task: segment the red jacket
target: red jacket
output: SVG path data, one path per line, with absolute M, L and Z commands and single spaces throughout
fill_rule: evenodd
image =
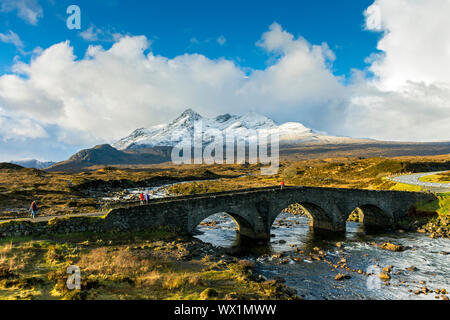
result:
M 140 200 L 144 200 L 144 196 L 142 192 L 139 196 Z
M 33 211 L 37 212 L 37 206 L 35 202 L 32 202 L 30 208 L 31 211 Z

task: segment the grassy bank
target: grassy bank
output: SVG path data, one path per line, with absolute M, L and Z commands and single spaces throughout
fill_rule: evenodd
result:
M 380 158 L 361 159 L 357 158 L 342 158 L 338 159 L 327 159 L 315 160 L 282 162 L 280 169 L 276 175 L 270 176 L 264 176 L 256 174 L 235 179 L 222 179 L 218 181 L 208 181 L 172 186 L 169 191 L 176 194 L 190 194 L 230 190 L 277 185 L 284 180 L 287 185 L 318 186 L 342 188 L 357 188 L 366 189 L 389 190 L 422 191 L 420 187 L 398 184 L 386 179 L 384 177 L 412 172 L 419 172 L 428 168 L 432 168 L 433 158 L 394 158 L 390 159 Z M 442 160 L 436 162 L 450 166 L 450 159 Z
M 442 174 L 431 175 L 419 178 L 419 180 L 424 182 L 443 183 L 450 183 L 450 170 L 449 172 L 441 173 Z
M 27 238 L 2 240 L 0 244 L 0 299 L 238 299 L 272 299 L 293 297 L 292 292 L 288 296 L 286 287 L 274 281 L 266 281 L 252 272 L 253 264 L 248 261 L 235 259 L 221 253 L 211 247 L 191 238 L 180 238 L 173 234 L 163 231 L 135 234 L 106 234 L 99 236 L 83 234 L 36 239 Z M 81 290 L 68 291 L 66 284 L 68 276 L 67 269 L 70 265 L 77 265 L 81 271 Z

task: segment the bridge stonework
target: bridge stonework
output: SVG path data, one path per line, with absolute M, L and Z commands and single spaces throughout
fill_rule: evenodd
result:
M 337 232 L 345 232 L 346 221 L 351 212 L 359 207 L 362 213 L 360 219 L 365 226 L 374 227 L 390 227 L 407 214 L 410 207 L 416 203 L 434 200 L 436 196 L 428 193 L 331 188 L 307 187 L 287 187 L 282 190 L 278 188 L 264 188 L 235 191 L 158 199 L 152 200 L 149 204 L 124 208 L 112 209 L 105 218 L 105 222 L 109 228 L 135 230 L 165 226 L 186 234 L 192 233 L 197 226 L 206 218 L 217 213 L 224 212 L 231 216 L 236 223 L 239 234 L 250 239 L 268 241 L 270 237 L 270 231 L 273 223 L 282 210 L 293 204 L 298 203 L 303 207 L 310 218 L 310 225 L 313 229 Z

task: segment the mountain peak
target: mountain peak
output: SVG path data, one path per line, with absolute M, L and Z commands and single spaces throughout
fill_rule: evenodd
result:
M 184 111 L 181 115 L 172 122 L 169 124 L 169 128 L 188 127 L 190 127 L 194 125 L 194 123 L 202 119 L 203 119 L 203 117 L 192 109 L 189 108 Z
M 253 111 L 247 113 L 243 116 L 239 118 L 239 122 L 235 124 L 244 126 L 248 128 L 252 128 L 256 129 L 263 128 L 274 128 L 277 126 L 273 120 L 263 115 Z
M 99 159 L 103 159 L 107 162 L 104 163 L 114 163 L 110 161 L 112 161 L 115 157 L 118 158 L 123 154 L 109 144 L 102 144 L 94 147 L 90 149 L 84 149 L 73 155 L 69 160 L 78 161 L 96 161 Z
M 175 126 L 193 124 L 193 123 L 202 119 L 202 116 L 192 109 L 188 108 L 178 117 L 171 123 L 170 122 L 169 126 Z
M 117 150 L 134 149 L 156 147 L 172 147 L 184 141 L 191 141 L 195 128 L 196 122 L 202 120 L 202 130 L 204 134 L 203 141 L 204 145 L 211 143 L 214 139 L 210 133 L 212 129 L 220 131 L 227 135 L 242 136 L 254 135 L 257 130 L 267 130 L 279 133 L 280 142 L 286 143 L 309 142 L 338 143 L 349 140 L 344 138 L 326 136 L 312 130 L 297 122 L 278 125 L 271 119 L 263 115 L 256 112 L 250 112 L 242 116 L 232 115 L 227 113 L 213 118 L 204 118 L 192 109 L 188 108 L 176 119 L 168 124 L 154 126 L 148 129 L 139 129 L 130 135 L 120 140 L 113 145 Z
M 230 120 L 237 120 L 239 117 L 235 115 L 230 115 L 229 113 L 225 113 L 227 114 L 220 115 L 215 118 L 215 121 L 218 123 L 222 124 Z
M 101 145 L 97 145 L 92 148 L 94 150 L 106 150 L 110 151 L 111 150 L 115 150 L 115 148 L 114 148 L 109 144 L 99 144 Z
M 228 121 L 231 117 L 232 116 L 228 113 L 225 114 L 221 115 L 220 115 L 215 118 L 216 121 L 222 123 Z
M 192 118 L 201 118 L 203 117 L 194 110 L 190 108 L 186 109 L 178 118 L 183 118 L 187 117 Z

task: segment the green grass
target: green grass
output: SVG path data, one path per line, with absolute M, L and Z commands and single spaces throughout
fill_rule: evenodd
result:
M 442 216 L 449 215 L 450 215 L 450 193 L 442 193 L 437 195 L 437 199 L 433 201 L 424 203 L 420 203 L 415 206 L 417 211 L 426 212 L 430 212 L 430 213 L 434 212 Z
M 423 191 L 423 188 L 419 186 L 412 185 L 401 183 L 396 183 L 395 185 L 390 188 L 390 190 L 395 191 L 404 191 L 415 192 L 419 192 Z
M 12 239 L 0 243 L 0 300 L 29 299 L 47 300 L 64 299 L 202 299 L 202 292 L 212 287 L 218 294 L 215 298 L 224 299 L 228 293 L 235 292 L 240 295 L 260 299 L 267 299 L 272 295 L 261 289 L 260 284 L 250 279 L 245 266 L 232 263 L 218 262 L 210 256 L 190 257 L 192 250 L 199 250 L 197 241 L 190 238 L 181 238 L 175 234 L 162 230 L 156 230 L 152 232 L 131 233 L 81 234 L 59 235 L 45 239 L 32 239 L 28 238 Z M 69 265 L 78 265 L 82 272 L 82 291 L 69 291 L 66 286 L 67 275 L 66 270 Z M 186 254 L 190 259 L 179 259 Z
M 447 172 L 443 173 L 434 175 L 430 175 L 419 178 L 419 180 L 424 182 L 441 183 L 450 183 L 450 172 Z
M 397 159 L 375 158 L 360 159 L 356 158 L 322 159 L 299 161 L 282 161 L 278 174 L 269 176 L 254 175 L 231 179 L 221 179 L 217 181 L 206 181 L 182 184 L 169 188 L 169 192 L 176 194 L 192 194 L 210 192 L 279 185 L 281 181 L 285 181 L 287 185 L 293 185 L 327 187 L 381 190 L 422 191 L 421 187 L 395 183 L 384 178 L 388 176 L 416 172 L 433 165 L 426 158 L 418 159 Z
M 95 171 L 75 173 L 51 172 L 46 172 L 33 169 L 6 169 L 0 165 L 0 217 L 27 217 L 30 204 L 32 200 L 37 200 L 40 215 L 61 215 L 94 212 L 102 211 L 103 202 L 100 197 L 86 196 L 85 191 L 93 189 L 108 190 L 115 188 L 126 189 L 152 185 L 164 181 L 176 181 L 202 179 L 209 179 L 221 177 L 236 177 L 257 170 L 254 166 L 247 167 L 235 165 L 222 166 L 215 165 L 213 166 L 183 166 L 136 170 L 116 169 L 108 168 Z
M 450 193 L 446 193 L 438 195 L 439 200 L 439 209 L 436 211 L 441 215 L 450 215 Z

